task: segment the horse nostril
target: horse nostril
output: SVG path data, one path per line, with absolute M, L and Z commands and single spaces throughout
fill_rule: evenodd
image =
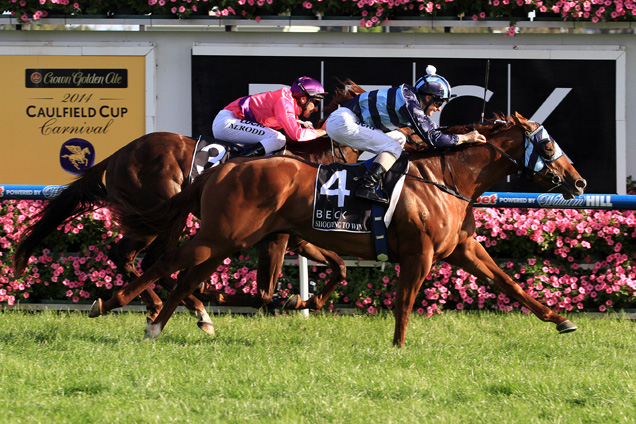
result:
M 582 190 L 586 188 L 587 184 L 586 180 L 582 179 L 578 179 L 575 183 L 575 187 Z

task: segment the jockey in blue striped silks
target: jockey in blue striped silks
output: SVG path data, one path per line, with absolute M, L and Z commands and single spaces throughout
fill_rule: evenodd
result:
M 332 113 L 327 120 L 325 128 L 329 137 L 338 142 L 363 151 L 368 151 L 377 155 L 374 161 L 362 178 L 354 195 L 387 205 L 389 200 L 381 189 L 384 175 L 401 155 L 406 137 L 399 129 L 409 126 L 428 144 L 433 148 L 442 148 L 465 143 L 486 142 L 485 136 L 476 131 L 461 135 L 453 135 L 443 134 L 429 116 L 441 109 L 442 105 L 453 97 L 450 85 L 446 79 L 436 73 L 436 67 L 429 65 L 425 76 L 418 79 L 415 87 L 405 84 L 395 87 L 362 93 L 349 101 Z M 379 191 L 374 187 L 379 183 Z

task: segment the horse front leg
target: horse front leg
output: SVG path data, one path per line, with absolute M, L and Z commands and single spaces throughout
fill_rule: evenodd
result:
M 509 276 L 498 266 L 486 251 L 483 246 L 471 237 L 464 242 L 458 245 L 451 255 L 445 259 L 448 263 L 458 266 L 482 280 L 491 283 L 501 291 L 507 295 L 515 299 L 520 303 L 532 311 L 541 321 L 555 323 L 559 332 L 564 333 L 576 330 L 577 326 L 565 318 L 559 315 L 529 295 Z
M 426 253 L 418 255 L 401 255 L 401 259 L 400 263 L 401 267 L 396 296 L 394 312 L 395 320 L 395 327 L 393 345 L 403 348 L 405 340 L 405 334 L 410 314 L 412 310 L 415 299 L 424 279 L 429 272 L 432 265 L 432 253 L 427 254 Z
M 304 309 L 309 309 L 320 310 L 338 286 L 346 277 L 346 266 L 344 260 L 334 252 L 320 248 L 303 240 L 293 239 L 296 245 L 290 249 L 305 257 L 316 262 L 328 265 L 332 272 L 332 276 L 320 292 L 316 294 L 306 301 L 302 300 L 299 295 L 294 295 L 285 303 L 284 308 L 297 310 Z

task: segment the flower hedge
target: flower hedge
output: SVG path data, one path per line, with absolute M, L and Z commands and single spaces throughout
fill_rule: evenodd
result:
M 527 293 L 559 312 L 587 310 L 604 311 L 636 307 L 636 211 L 613 211 L 475 208 L 477 227 L 476 237 L 509 275 L 515 279 Z M 109 246 L 121 237 L 114 225 L 108 210 L 99 209 L 62 226 L 47 239 L 44 248 L 31 258 L 24 276 L 18 279 L 13 276 L 12 261 L 15 245 L 29 220 L 42 206 L 42 201 L 21 201 L 5 200 L 0 205 L 0 305 L 26 301 L 63 299 L 79 302 L 107 296 L 124 284 L 122 277 L 107 258 Z M 433 267 L 418 295 L 414 309 L 416 313 L 430 315 L 446 310 L 493 309 L 503 311 L 520 310 L 530 312 L 513 300 L 462 270 L 442 262 Z M 400 267 L 387 264 L 387 268 L 349 268 L 347 278 L 331 297 L 328 309 L 334 308 L 334 304 L 346 304 L 368 313 L 393 308 Z M 227 293 L 256 293 L 254 252 L 246 252 L 224 260 L 207 284 Z M 283 269 L 278 290 L 280 297 L 285 298 L 295 291 L 299 267 L 289 266 Z M 323 267 L 311 267 L 309 277 L 319 291 L 329 278 L 330 270 Z M 188 222 L 187 235 L 195 233 L 199 223 L 192 219 Z
M 636 21 L 636 0 L 630 0 L 461 0 L 74 0 L 3 0 L 2 10 L 16 16 L 20 22 L 32 22 L 51 15 L 172 15 L 183 19 L 194 14 L 218 17 L 229 16 L 260 19 L 264 15 L 283 15 L 306 14 L 330 16 L 344 16 L 360 18 L 360 26 L 372 27 L 388 20 L 405 16 L 416 17 L 463 17 L 475 19 L 508 18 L 512 24 L 519 19 L 526 19 L 529 12 L 535 12 L 537 17 L 557 17 L 595 22 L 604 21 Z

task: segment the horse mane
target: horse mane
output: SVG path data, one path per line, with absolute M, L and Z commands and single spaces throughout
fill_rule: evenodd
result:
M 446 134 L 467 134 L 475 129 L 488 138 L 489 137 L 500 132 L 505 131 L 516 125 L 521 126 L 525 128 L 528 121 L 516 112 L 514 115 L 508 116 L 497 112 L 492 119 L 479 123 L 457 125 L 442 129 L 442 132 Z M 409 128 L 403 131 L 412 142 L 406 143 L 405 150 L 412 152 L 435 152 L 427 144 L 423 142 L 419 136 L 415 134 L 413 130 Z M 461 149 L 471 146 L 462 144 L 462 145 L 449 148 L 451 150 Z
M 340 106 L 357 95 L 365 92 L 366 91 L 350 79 L 348 77 L 344 82 L 338 79 L 337 80 L 342 87 L 335 89 L 331 102 L 323 108 L 323 112 L 324 116 L 328 116 Z
M 489 135 L 504 131 L 515 125 L 515 121 L 513 116 L 508 116 L 496 112 L 493 118 L 484 122 L 467 125 L 459 125 L 450 127 L 442 131 L 447 134 L 466 134 L 474 130 L 478 131 L 487 137 Z

